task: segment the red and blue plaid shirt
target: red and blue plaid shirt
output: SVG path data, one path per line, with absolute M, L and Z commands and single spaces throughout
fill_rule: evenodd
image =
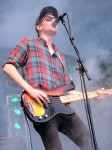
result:
M 59 86 L 65 84 L 69 82 L 68 76 L 67 76 L 63 66 L 59 58 L 56 53 L 58 49 L 57 48 L 54 44 L 53 47 L 55 52 L 52 56 L 49 52 L 47 44 L 45 40 L 40 38 L 36 39 L 26 38 L 24 38 L 17 47 L 13 50 L 12 51 L 7 62 L 13 64 L 17 69 L 20 67 L 22 67 L 22 71 L 24 79 L 33 87 L 35 88 L 38 87 L 42 89 L 49 90 Z M 58 52 L 58 53 L 63 61 L 64 61 L 64 57 Z

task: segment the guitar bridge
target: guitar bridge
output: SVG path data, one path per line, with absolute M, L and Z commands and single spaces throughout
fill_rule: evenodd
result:
M 34 110 L 34 106 L 33 105 L 29 100 L 28 104 L 29 110 L 32 115 L 35 116 L 32 111 Z

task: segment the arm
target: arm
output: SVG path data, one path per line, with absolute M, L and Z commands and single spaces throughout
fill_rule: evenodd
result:
M 22 77 L 16 68 L 13 64 L 5 64 L 3 67 L 3 71 L 17 84 L 22 88 L 33 98 L 41 105 L 43 104 L 40 102 L 48 103 L 46 102 L 50 102 L 49 101 L 46 94 L 42 91 L 37 89 L 32 88 Z

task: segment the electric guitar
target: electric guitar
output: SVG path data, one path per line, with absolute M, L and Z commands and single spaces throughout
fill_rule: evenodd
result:
M 49 104 L 43 104 L 43 106 L 39 105 L 36 101 L 29 96 L 27 92 L 24 91 L 21 96 L 21 103 L 22 107 L 25 112 L 27 116 L 32 122 L 36 124 L 41 123 L 47 122 L 55 116 L 59 114 L 68 115 L 70 115 L 74 113 L 74 110 L 72 109 L 67 108 L 65 104 L 68 103 L 75 101 L 81 100 L 83 99 L 83 95 L 81 94 L 69 95 L 65 94 L 68 93 L 66 92 L 72 90 L 75 88 L 71 85 L 65 85 L 61 86 L 52 90 L 46 91 L 42 90 L 48 95 L 50 102 Z M 99 96 L 99 94 L 95 91 L 91 92 L 88 92 L 88 98 L 94 98 Z M 112 89 L 107 89 L 103 91 L 106 93 L 111 94 L 112 94 Z

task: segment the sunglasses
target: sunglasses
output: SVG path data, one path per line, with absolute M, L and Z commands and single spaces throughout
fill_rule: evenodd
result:
M 48 15 L 46 17 L 45 15 L 45 20 L 49 22 L 52 22 L 50 21 L 57 19 L 55 17 Z
M 50 21 L 57 19 L 53 16 L 48 15 L 44 16 L 41 20 L 40 23 L 41 24 L 44 19 L 49 22 L 52 22 Z

